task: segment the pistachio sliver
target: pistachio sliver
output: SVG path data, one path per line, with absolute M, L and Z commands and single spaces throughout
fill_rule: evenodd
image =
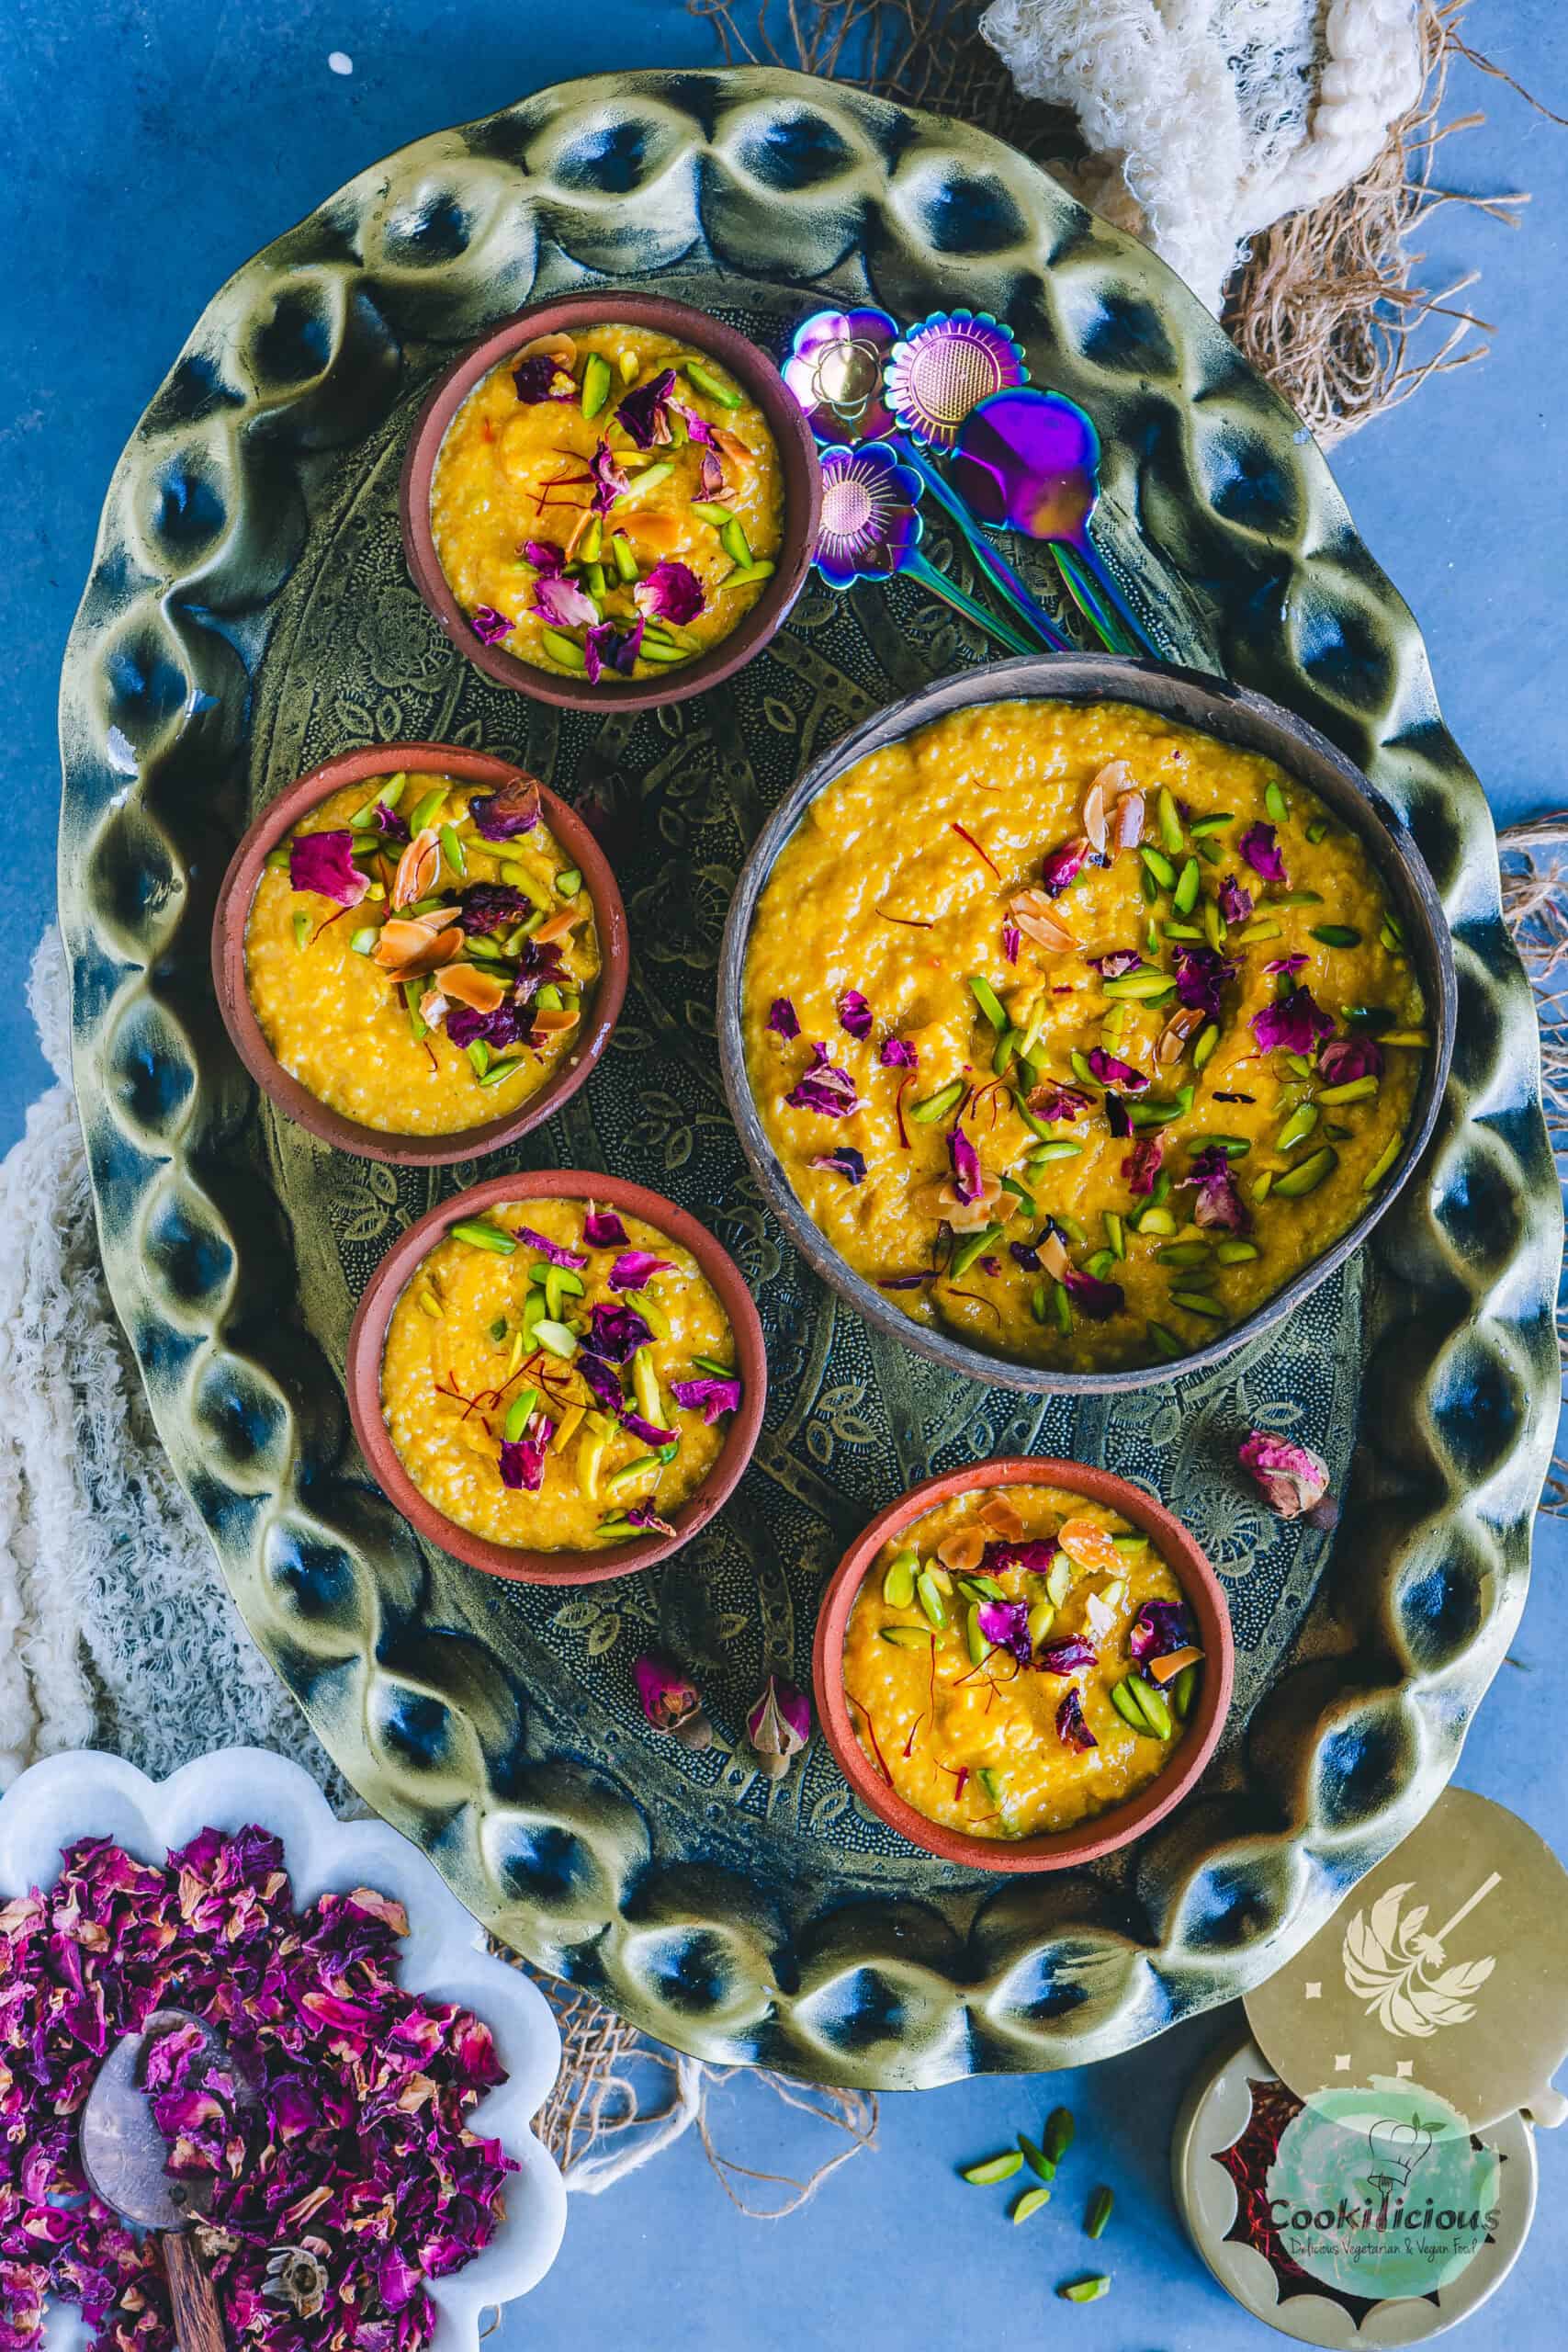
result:
M 1113 2192 L 1107 2187 L 1101 2186 L 1095 2190 L 1086 2214 L 1085 2232 L 1092 2239 L 1097 2240 L 1102 2235 L 1111 2217 L 1114 2204 Z
M 634 478 L 627 489 L 621 492 L 617 503 L 619 509 L 641 502 L 651 490 L 660 485 L 671 476 L 674 469 L 672 461 L 661 460 L 647 467 Z
M 535 1342 L 558 1357 L 569 1360 L 576 1351 L 577 1342 L 573 1334 L 564 1324 L 547 1315 L 536 1321 L 532 1329 Z
M 1015 2225 L 1021 2223 L 1029 2219 L 1050 2200 L 1051 2191 L 1047 2187 L 1036 2186 L 1023 2192 L 1017 2200 L 1011 2211 L 1010 2219 Z
M 1021 2169 L 1023 2158 L 1016 2148 L 964 2168 L 960 2177 L 969 2185 L 990 2186 L 1010 2178 Z
M 933 1124 L 958 1102 L 965 1091 L 963 1079 L 955 1079 L 927 1098 L 913 1104 L 908 1114 L 912 1122 L 921 1125 Z
M 584 366 L 580 400 L 581 412 L 585 420 L 592 421 L 601 411 L 608 395 L 612 379 L 609 363 L 601 354 L 594 352 L 587 356 Z
M 451 1238 L 497 1254 L 509 1255 L 514 1252 L 518 1245 L 514 1237 L 504 1229 L 487 1221 L 471 1219 L 457 1222 L 449 1230 Z
M 910 1649 L 927 1646 L 932 1642 L 933 1636 L 931 1631 L 923 1627 L 898 1625 L 883 1627 L 880 1631 L 880 1638 L 891 1645 Z
M 1322 1104 L 1336 1105 L 1370 1098 L 1376 1095 L 1379 1090 L 1378 1077 L 1370 1074 L 1321 1090 L 1317 1099 Z
M 521 1440 L 537 1406 L 539 1390 L 535 1386 L 525 1386 L 509 1404 L 502 1426 L 503 1438 L 511 1443 Z
M 1310 936 L 1321 944 L 1337 948 L 1348 948 L 1359 945 L 1361 942 L 1361 933 L 1351 926 L 1340 924 L 1321 924 L 1311 928 Z
M 1011 1027 L 1009 1015 L 989 982 L 982 976 L 971 974 L 968 978 L 968 986 L 984 1016 L 998 1033 L 1005 1035 Z
M 1100 2274 L 1066 2284 L 1057 2290 L 1060 2298 L 1077 2302 L 1088 2302 L 1101 2299 L 1108 2293 L 1111 2282 L 1108 2276 Z
M 1338 1155 L 1333 1148 L 1325 1146 L 1282 1176 L 1276 1177 L 1272 1189 L 1274 1197 L 1298 1198 L 1311 1193 L 1327 1177 L 1337 1164 Z
M 942 1595 L 931 1571 L 927 1568 L 918 1575 L 915 1581 L 916 1597 L 923 1612 L 933 1628 L 942 1628 L 946 1623 L 946 1611 Z
M 1395 1134 L 1363 1179 L 1362 1191 L 1369 1192 L 1375 1190 L 1390 1171 L 1398 1157 L 1404 1141 L 1403 1135 Z
M 1019 2146 L 1025 2162 L 1041 2181 L 1049 2183 L 1055 2178 L 1056 2165 L 1032 2139 L 1022 2133 L 1019 2133 Z
M 698 360 L 688 358 L 682 363 L 685 375 L 694 387 L 716 401 L 725 408 L 733 410 L 742 406 L 743 395 L 725 383 Z

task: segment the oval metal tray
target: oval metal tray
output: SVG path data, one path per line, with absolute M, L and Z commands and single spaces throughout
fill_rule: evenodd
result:
M 1318 452 L 1178 280 L 986 135 L 817 81 L 749 70 L 607 76 L 555 89 L 375 165 L 237 274 L 201 319 L 116 472 L 62 682 L 62 899 L 74 983 L 78 1085 L 108 1275 L 175 1465 L 204 1515 L 244 1618 L 347 1776 L 501 1935 L 682 2049 L 846 2082 L 909 2087 L 986 2069 L 1041 2069 L 1113 2052 L 1267 1974 L 1436 1797 L 1517 1618 L 1555 1413 L 1560 1201 L 1540 1109 L 1533 1005 L 1499 919 L 1495 842 L 1482 792 L 1442 725 L 1412 618 L 1360 546 Z M 719 1087 L 711 1006 L 723 916 L 745 848 L 799 769 L 853 722 L 986 649 L 911 588 L 808 591 L 776 643 L 721 694 L 640 719 L 567 718 L 491 685 L 446 642 L 408 581 L 397 539 L 397 471 L 421 393 L 455 348 L 525 301 L 593 277 L 666 286 L 780 345 L 804 310 L 864 291 L 906 318 L 957 303 L 1007 313 L 1034 369 L 1092 410 L 1108 447 L 1100 543 L 1179 659 L 1272 694 L 1340 745 L 1413 828 L 1452 922 L 1461 1002 L 1453 1071 L 1427 1163 L 1376 1236 L 1288 1325 L 1220 1369 L 1122 1399 L 1036 1400 L 949 1377 L 834 1306 L 774 1227 L 749 1181 Z M 482 1170 L 400 1170 L 330 1153 L 259 1103 L 216 1018 L 207 957 L 212 892 L 250 812 L 329 751 L 396 735 L 482 743 L 612 809 L 637 960 L 626 1020 L 592 1084 L 516 1164 L 600 1164 L 673 1193 L 715 1228 L 751 1277 L 768 1329 L 773 1389 L 756 1463 L 720 1521 L 665 1571 L 576 1597 L 500 1585 L 419 1545 L 369 1483 L 347 1437 L 340 1371 L 355 1293 L 400 1226 Z M 1046 1883 L 1010 1885 L 922 1860 L 857 1809 L 819 1740 L 786 1782 L 769 1784 L 730 1744 L 768 1666 L 806 1679 L 818 1580 L 864 1519 L 911 1480 L 982 1453 L 1038 1451 L 1100 1462 L 1138 1478 L 1189 1517 L 1228 1583 L 1239 1657 L 1233 1728 L 1198 1797 L 1126 1858 Z M 1337 1542 L 1269 1520 L 1235 1476 L 1235 1438 L 1259 1421 L 1323 1450 L 1348 1504 Z M 655 1635 L 694 1668 L 722 1736 L 696 1758 L 646 1730 L 632 1697 L 631 1659 Z

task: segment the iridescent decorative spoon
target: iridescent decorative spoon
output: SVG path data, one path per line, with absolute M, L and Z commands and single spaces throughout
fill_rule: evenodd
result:
M 848 311 L 819 311 L 802 322 L 782 371 L 820 442 L 836 447 L 875 440 L 892 447 L 957 527 L 978 564 L 1036 639 L 1052 650 L 1071 650 L 1069 642 L 1010 567 L 979 531 L 951 487 L 920 453 L 911 435 L 897 430 L 884 394 L 884 375 L 894 353 L 908 350 L 891 316 L 879 309 L 865 307 Z M 1013 337 L 990 318 L 956 313 L 968 331 L 955 338 L 956 350 L 946 351 L 932 332 L 941 322 L 930 319 L 914 334 L 915 347 L 903 373 L 946 413 L 962 397 L 975 399 L 1003 385 L 1021 381 L 1024 370 Z
M 1098 628 L 1111 616 L 1140 650 L 1163 658 L 1097 553 L 1088 527 L 1099 497 L 1100 439 L 1092 418 L 1063 394 L 1010 387 L 979 402 L 959 425 L 952 461 L 961 494 L 969 509 L 989 528 L 1015 530 L 1052 546 L 1070 590 Z
M 886 442 L 872 441 L 856 447 L 841 445 L 821 450 L 823 505 L 815 560 L 818 572 L 829 586 L 841 592 L 861 580 L 885 581 L 898 573 L 919 582 L 1011 651 L 1027 654 L 1035 649 L 1011 624 L 990 613 L 939 572 L 919 551 L 924 521 L 918 510 L 923 486 L 920 476 Z

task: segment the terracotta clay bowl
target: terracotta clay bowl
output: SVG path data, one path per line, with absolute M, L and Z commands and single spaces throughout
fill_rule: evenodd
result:
M 1217 1576 L 1190 1532 L 1144 1490 L 1107 1471 L 1060 1458 L 999 1457 L 921 1482 L 883 1510 L 848 1549 L 825 1589 L 815 1640 L 812 1678 L 818 1715 L 834 1757 L 857 1798 L 909 1842 L 942 1860 L 993 1873 L 1037 1873 L 1084 1866 L 1134 1842 L 1170 1813 L 1197 1786 L 1220 1738 L 1229 1709 L 1234 1680 L 1234 1647 L 1227 1606 Z M 884 1544 L 940 1503 L 971 1490 L 1022 1485 L 1054 1485 L 1112 1509 L 1152 1539 L 1179 1584 L 1195 1620 L 1205 1663 L 1198 1698 L 1183 1738 L 1167 1770 L 1129 1800 L 1067 1830 L 1006 1841 L 968 1836 L 929 1819 L 894 1792 L 859 1744 L 843 1688 L 842 1652 L 850 1615 L 865 1577 Z
M 717 1032 L 722 1075 L 739 1140 L 768 1205 L 811 1269 L 871 1325 L 953 1374 L 1031 1393 L 1116 1395 L 1205 1373 L 1297 1310 L 1309 1294 L 1365 1241 L 1414 1174 L 1431 1136 L 1446 1088 L 1454 1043 L 1458 992 L 1452 942 L 1440 898 L 1409 829 L 1385 797 L 1323 734 L 1278 704 L 1216 676 L 1146 660 L 1073 653 L 1035 655 L 979 666 L 923 686 L 840 739 L 803 773 L 756 840 L 738 878 L 721 948 L 717 1000 Z M 741 1025 L 746 958 L 756 907 L 780 854 L 817 797 L 859 761 L 955 711 L 987 704 L 1040 699 L 1082 704 L 1113 701 L 1140 706 L 1243 751 L 1261 753 L 1313 791 L 1359 842 L 1390 893 L 1424 990 L 1432 1036 L 1399 1156 L 1380 1188 L 1348 1228 L 1247 1317 L 1177 1358 L 1145 1364 L 1072 1372 L 988 1352 L 939 1329 L 917 1324 L 842 1259 L 802 1204 L 764 1127 L 752 1093 Z
M 821 504 L 820 465 L 810 428 L 773 359 L 748 338 L 696 309 L 669 298 L 605 287 L 531 305 L 468 350 L 439 379 L 420 412 L 403 465 L 400 494 L 404 548 L 412 577 L 424 602 L 457 650 L 492 680 L 556 707 L 583 711 L 641 710 L 673 704 L 720 684 L 750 661 L 774 635 L 803 588 L 815 551 Z M 473 387 L 501 361 L 542 334 L 582 329 L 608 322 L 664 333 L 714 356 L 743 385 L 768 424 L 779 455 L 784 491 L 784 533 L 773 576 L 737 627 L 712 648 L 663 676 L 634 680 L 604 675 L 594 684 L 540 668 L 479 641 L 451 590 L 435 551 L 430 518 L 431 488 L 439 449 L 453 418 Z
M 495 1177 L 442 1202 L 410 1227 L 385 1254 L 363 1293 L 350 1329 L 345 1367 L 347 1398 L 354 1431 L 373 1475 L 389 1499 L 422 1537 L 485 1573 L 529 1584 L 571 1586 L 610 1581 L 660 1562 L 683 1546 L 714 1518 L 740 1478 L 760 1434 L 766 1399 L 767 1366 L 761 1326 L 750 1291 L 735 1262 L 702 1225 L 676 1204 L 645 1187 L 590 1170 L 543 1170 Z M 542 1551 L 500 1545 L 462 1528 L 441 1513 L 413 1484 L 392 1443 L 381 1405 L 380 1369 L 388 1327 L 398 1299 L 421 1261 L 453 1225 L 504 1204 L 559 1198 L 592 1201 L 643 1219 L 690 1250 L 719 1298 L 732 1330 L 742 1385 L 742 1405 L 730 1419 L 722 1449 L 706 1481 L 671 1518 L 675 1533 L 589 1552 Z
M 552 1117 L 582 1086 L 609 1040 L 624 1001 L 630 965 L 625 909 L 613 874 L 596 841 L 580 818 L 554 794 L 540 785 L 542 816 L 581 873 L 593 905 L 602 964 L 575 1048 L 526 1101 L 501 1116 L 446 1135 L 408 1135 L 362 1125 L 328 1107 L 285 1070 L 272 1053 L 252 1003 L 246 981 L 244 946 L 249 912 L 267 856 L 299 819 L 339 788 L 404 769 L 423 770 L 495 787 L 520 775 L 515 763 L 454 745 L 400 741 L 337 754 L 298 780 L 257 818 L 234 853 L 219 893 L 212 936 L 212 966 L 219 1007 L 232 1043 L 252 1077 L 287 1115 L 327 1144 L 355 1155 L 395 1165 L 443 1165 L 479 1157 L 515 1141 Z

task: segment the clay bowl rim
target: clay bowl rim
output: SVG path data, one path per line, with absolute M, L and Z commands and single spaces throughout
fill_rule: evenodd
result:
M 576 1057 L 562 1062 L 540 1088 L 513 1111 L 473 1126 L 441 1136 L 407 1135 L 364 1125 L 328 1107 L 281 1067 L 265 1037 L 246 985 L 244 944 L 250 911 L 266 856 L 299 819 L 339 788 L 402 768 L 449 774 L 460 782 L 498 785 L 530 772 L 495 755 L 441 742 L 401 741 L 338 752 L 299 778 L 258 815 L 233 853 L 218 894 L 212 930 L 212 970 L 219 1008 L 229 1036 L 250 1075 L 284 1114 L 322 1141 L 349 1154 L 395 1166 L 440 1166 L 480 1157 L 519 1140 L 547 1122 L 580 1091 L 604 1050 L 622 1010 L 629 976 L 629 939 L 624 904 L 611 866 L 582 819 L 546 786 L 538 785 L 545 819 L 582 874 L 593 906 L 603 961 Z
M 1147 1492 L 1108 1470 L 1058 1457 L 998 1456 L 924 1480 L 885 1508 L 846 1550 L 823 1593 L 813 1649 L 813 1687 L 818 1720 L 840 1769 L 857 1797 L 910 1844 L 939 1860 L 988 1873 L 1026 1874 L 1084 1867 L 1130 1845 L 1165 1818 L 1195 1788 L 1217 1746 L 1229 1713 L 1235 1674 L 1234 1639 L 1224 1589 L 1190 1529 Z M 1067 1830 L 1009 1841 L 979 1839 L 930 1820 L 890 1790 L 861 1747 L 850 1717 L 841 1664 L 844 1636 L 854 1602 L 882 1544 L 936 1505 L 962 1492 L 1020 1485 L 1054 1485 L 1112 1508 L 1153 1537 L 1192 1608 L 1206 1659 L 1201 1694 L 1175 1760 L 1134 1797 Z
M 1441 1105 L 1453 1050 L 1457 1014 L 1457 981 L 1450 933 L 1438 891 L 1408 826 L 1381 791 L 1320 731 L 1269 698 L 1205 673 L 1141 659 L 1098 654 L 1040 654 L 977 666 L 919 688 L 843 736 L 805 771 L 752 844 L 733 894 L 721 949 L 717 995 L 717 1031 L 722 1079 L 741 1147 L 769 1205 L 810 1268 L 873 1327 L 965 1379 L 1037 1395 L 1116 1395 L 1208 1373 L 1298 1310 L 1308 1295 L 1359 1248 L 1400 1195 L 1426 1151 Z M 814 797 L 859 759 L 956 710 L 989 703 L 1058 699 L 1079 703 L 1128 701 L 1242 750 L 1259 751 L 1319 796 L 1365 844 L 1403 919 L 1426 995 L 1433 1036 L 1399 1159 L 1382 1186 L 1344 1234 L 1243 1320 L 1176 1360 L 1077 1373 L 992 1354 L 908 1317 L 842 1259 L 805 1210 L 760 1121 L 747 1069 L 741 1015 L 746 952 L 756 905 L 782 850 Z
M 615 1580 L 661 1562 L 683 1547 L 716 1516 L 747 1468 L 761 1431 L 767 1394 L 766 1351 L 761 1323 L 749 1286 L 728 1251 L 688 1211 L 641 1184 L 585 1169 L 547 1169 L 495 1176 L 435 1204 L 405 1230 L 385 1253 L 369 1278 L 353 1317 L 346 1351 L 344 1382 L 355 1436 L 381 1491 L 419 1534 L 474 1568 L 501 1578 L 540 1586 L 582 1586 Z M 381 1410 L 380 1366 L 390 1314 L 414 1270 L 446 1227 L 500 1204 L 556 1198 L 594 1201 L 642 1218 L 689 1250 L 712 1284 L 729 1320 L 743 1384 L 742 1400 L 707 1480 L 673 1515 L 674 1537 L 653 1536 L 609 1552 L 554 1552 L 503 1546 L 462 1528 L 441 1513 L 415 1487 L 393 1447 Z
M 665 296 L 602 287 L 530 304 L 469 346 L 444 370 L 420 406 L 400 478 L 399 503 L 404 553 L 415 588 L 451 643 L 493 682 L 559 708 L 599 714 L 660 708 L 706 691 L 733 675 L 771 640 L 796 601 L 811 568 L 820 522 L 821 481 L 818 447 L 804 413 L 763 346 L 694 306 Z M 765 419 L 779 454 L 784 493 L 784 534 L 773 576 L 737 627 L 711 648 L 663 679 L 626 680 L 605 677 L 593 686 L 540 668 L 479 639 L 453 594 L 435 551 L 430 516 L 430 489 L 441 444 L 458 408 L 475 384 L 510 352 L 547 333 L 612 322 L 665 333 L 718 359 L 745 387 Z

